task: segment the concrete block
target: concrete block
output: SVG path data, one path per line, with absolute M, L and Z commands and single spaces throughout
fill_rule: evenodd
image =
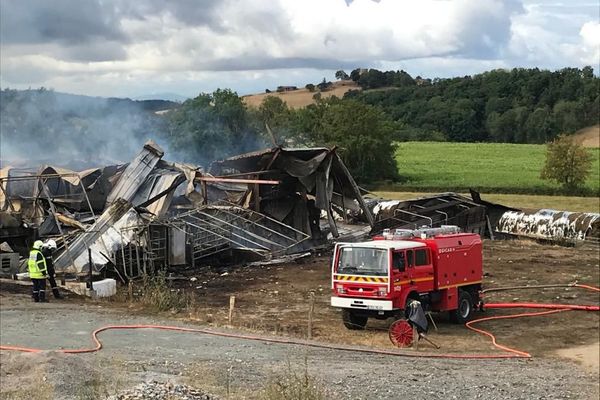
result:
M 96 297 L 108 297 L 112 296 L 116 294 L 116 280 L 108 278 L 100 281 L 93 282 L 93 288 Z
M 17 280 L 22 281 L 26 281 L 30 280 L 28 272 L 24 272 L 22 273 L 18 273 L 16 274 Z
M 107 279 L 109 278 L 93 282 L 93 290 L 88 290 L 86 282 L 65 282 L 65 288 L 77 294 L 94 298 L 107 297 L 112 296 L 116 294 L 116 281 L 113 279 Z

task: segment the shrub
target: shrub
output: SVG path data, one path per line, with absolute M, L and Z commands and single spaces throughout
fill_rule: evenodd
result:
M 142 292 L 140 300 L 141 303 L 158 311 L 166 311 L 170 310 L 179 311 L 186 308 L 191 302 L 190 295 L 181 290 L 171 288 L 167 279 L 165 270 L 161 269 L 154 276 L 145 275 L 143 278 Z
M 541 178 L 555 181 L 561 185 L 566 191 L 573 191 L 582 186 L 585 182 L 586 178 L 590 175 L 592 162 L 591 156 L 585 148 L 573 141 L 571 137 L 562 135 L 547 145 L 546 157 L 545 164 L 541 172 Z

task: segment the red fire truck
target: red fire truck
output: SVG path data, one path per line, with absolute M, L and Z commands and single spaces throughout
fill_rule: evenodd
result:
M 338 243 L 335 247 L 332 265 L 332 289 L 331 306 L 342 309 L 343 322 L 348 329 L 363 329 L 369 318 L 385 319 L 390 317 L 403 318 L 407 304 L 413 300 L 418 300 L 426 311 L 442 312 L 448 311 L 453 322 L 463 323 L 470 319 L 474 308 L 480 303 L 480 293 L 482 278 L 482 243 L 478 234 L 460 233 L 459 227 L 451 226 L 410 231 L 406 230 L 384 231 L 383 235 L 375 237 L 371 241 L 355 243 Z

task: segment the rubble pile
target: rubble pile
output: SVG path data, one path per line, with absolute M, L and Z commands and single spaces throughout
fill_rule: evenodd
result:
M 137 156 L 128 164 L 102 167 L 78 172 L 48 165 L 35 170 L 16 169 L 6 166 L 0 170 L 0 245 L 25 258 L 34 240 L 52 238 L 59 244 L 54 264 L 58 273 L 80 277 L 109 273 L 124 282 L 160 269 L 181 266 L 193 268 L 217 261 L 230 260 L 247 262 L 266 261 L 302 253 L 326 245 L 329 236 L 339 237 L 334 210 L 347 222 L 358 214 L 372 227 L 373 218 L 361 195 L 360 190 L 335 150 L 325 148 L 297 149 L 277 148 L 245 154 L 212 163 L 209 172 L 198 166 L 163 160 L 164 152 L 155 142 L 148 141 Z M 9 275 L 14 275 L 15 263 L 12 255 Z M 326 215 L 326 222 L 321 223 L 320 214 Z
M 78 172 L 48 165 L 34 170 L 5 167 L 0 170 L 0 276 L 13 276 L 23 270 L 30 247 L 36 239 L 54 239 L 58 244 L 58 252 L 54 258 L 57 273 L 81 278 L 108 274 L 124 282 L 155 271 L 175 267 L 194 268 L 209 264 L 269 262 L 327 247 L 331 240 L 354 241 L 380 233 L 385 229 L 418 229 L 425 226 L 457 225 L 464 231 L 494 238 L 494 235 L 556 236 L 573 237 L 581 241 L 600 233 L 600 215 L 585 214 L 580 217 L 573 214 L 543 211 L 540 218 L 523 217 L 520 210 L 484 201 L 473 190 L 470 198 L 454 193 L 445 193 L 408 200 L 387 201 L 371 197 L 358 186 L 334 148 L 275 148 L 248 153 L 211 163 L 207 173 L 202 167 L 163 160 L 164 152 L 155 142 L 148 141 L 129 164 L 107 166 Z
M 181 384 L 163 383 L 153 381 L 140 384 L 131 389 L 128 389 L 118 394 L 108 397 L 107 400 L 189 400 L 218 400 L 218 398 L 212 395 L 186 385 Z

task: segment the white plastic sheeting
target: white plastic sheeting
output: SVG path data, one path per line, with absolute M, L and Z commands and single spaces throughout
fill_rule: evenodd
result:
M 133 228 L 143 226 L 148 223 L 138 215 L 139 214 L 132 208 L 113 225 L 109 227 L 106 231 L 89 246 L 92 254 L 92 262 L 96 271 L 102 270 L 108 262 L 107 257 L 114 260 L 114 256 L 116 252 L 130 243 L 139 239 L 138 232 Z M 88 251 L 78 255 L 75 259 L 73 264 L 77 272 L 83 272 L 88 271 L 89 259 Z
M 385 201 L 382 201 L 377 204 L 373 209 L 373 214 L 377 217 L 379 213 L 383 210 L 389 210 L 396 206 L 402 202 L 401 200 L 389 200 Z

